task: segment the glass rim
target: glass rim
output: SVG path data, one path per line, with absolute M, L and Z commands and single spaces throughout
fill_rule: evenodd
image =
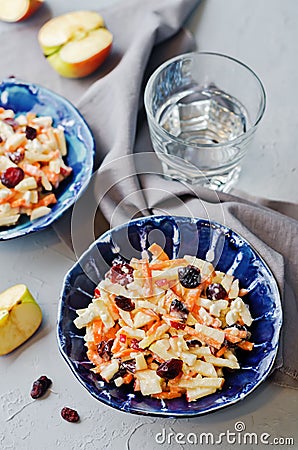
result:
M 160 125 L 153 114 L 149 105 L 149 93 L 152 88 L 153 82 L 157 75 L 163 71 L 169 65 L 178 60 L 185 60 L 197 55 L 217 56 L 223 59 L 229 60 L 246 69 L 256 80 L 259 86 L 261 94 L 261 102 L 258 114 L 256 119 L 250 128 L 233 139 L 220 142 L 220 143 L 205 144 L 205 143 L 200 144 L 192 143 L 192 147 L 203 148 L 212 148 L 233 145 L 245 137 L 249 137 L 255 130 L 257 126 L 260 122 L 264 114 L 266 106 L 266 92 L 263 84 L 261 80 L 258 76 L 249 66 L 233 57 L 228 55 L 216 52 L 202 51 L 197 52 L 195 51 L 181 54 L 167 60 L 158 67 L 154 71 L 149 78 L 146 84 L 144 94 L 144 104 L 147 115 L 154 124 L 156 126 L 167 136 L 178 143 L 186 145 L 185 141 L 173 135 Z

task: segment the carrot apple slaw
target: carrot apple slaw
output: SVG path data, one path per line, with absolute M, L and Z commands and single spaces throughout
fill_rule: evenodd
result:
M 95 365 L 91 370 L 102 377 L 107 383 L 113 383 L 117 386 L 133 383 L 134 391 L 160 399 L 171 399 L 185 395 L 188 403 L 220 390 L 225 382 L 225 369 L 240 369 L 236 354 L 236 348 L 249 351 L 253 349 L 248 329 L 252 323 L 252 318 L 248 307 L 242 298 L 247 292 L 239 287 L 239 281 L 233 276 L 216 270 L 211 263 L 195 257 L 186 255 L 179 259 L 170 259 L 158 244 L 153 244 L 142 255 L 142 259 L 131 259 L 130 263 L 116 260 L 104 279 L 100 281 L 94 292 L 94 298 L 87 308 L 77 310 L 78 317 L 73 321 L 78 329 L 86 327 L 86 333 L 84 337 L 88 358 Z
M 27 214 L 32 221 L 51 212 L 50 206 L 57 202 L 55 194 L 52 192 L 73 170 L 64 163 L 63 158 L 67 153 L 67 149 L 63 127 L 53 127 L 51 117 L 47 116 L 38 117 L 33 113 L 15 115 L 14 110 L 0 108 L 0 226 L 9 226 L 17 223 L 22 214 Z

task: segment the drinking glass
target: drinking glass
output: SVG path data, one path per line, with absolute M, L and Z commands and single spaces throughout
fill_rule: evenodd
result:
M 154 150 L 161 161 L 165 178 L 176 179 L 192 184 L 199 184 L 214 189 L 227 192 L 238 179 L 241 168 L 240 163 L 246 153 L 265 111 L 266 99 L 265 90 L 259 78 L 249 67 L 233 58 L 222 54 L 206 52 L 199 52 L 180 55 L 167 61 L 152 74 L 146 86 L 144 98 L 150 134 Z

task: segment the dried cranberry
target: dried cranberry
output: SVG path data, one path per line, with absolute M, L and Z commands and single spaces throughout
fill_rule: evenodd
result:
M 33 399 L 36 399 L 42 397 L 46 392 L 50 386 L 51 386 L 52 382 L 50 379 L 45 376 L 41 376 L 38 380 L 34 381 L 30 394 Z
M 201 279 L 200 270 L 196 267 L 191 265 L 187 265 L 189 266 L 179 268 L 178 270 L 178 274 L 179 280 L 182 286 L 186 288 L 191 289 L 198 287 L 201 281 Z
M 236 323 L 232 326 L 238 329 L 239 330 L 243 331 L 247 331 L 247 329 L 245 325 L 241 325 L 237 323 Z
M 26 126 L 26 131 L 25 129 L 26 137 L 28 140 L 32 140 L 36 138 L 37 134 L 37 130 L 33 127 L 29 126 Z
M 18 151 L 10 152 L 6 153 L 10 160 L 16 164 L 18 164 L 23 160 L 25 155 L 25 151 L 23 150 L 16 150 Z
M 218 349 L 212 346 L 209 346 L 209 347 L 211 354 L 215 356 L 218 351 Z
M 8 188 L 14 188 L 17 184 L 23 180 L 24 176 L 24 172 L 21 168 L 17 167 L 8 167 L 1 175 L 1 180 L 2 184 Z
M 125 263 L 121 263 L 119 264 L 113 265 L 110 270 L 107 274 L 107 276 L 111 281 L 113 283 L 117 283 L 123 286 L 125 286 L 130 283 L 134 281 L 133 274 L 133 270 L 134 270 L 129 264 Z
M 0 135 L 0 143 L 4 142 L 3 141 L 2 137 Z
M 63 407 L 61 411 L 61 415 L 64 420 L 74 423 L 79 421 L 80 418 L 79 415 L 76 410 L 72 409 L 68 407 Z
M 136 369 L 136 360 L 134 359 L 132 360 L 130 360 L 121 362 L 120 367 L 119 365 L 119 370 L 124 369 L 126 369 L 124 370 L 131 373 L 135 373 Z
M 172 359 L 168 360 L 161 364 L 160 365 L 156 371 L 157 375 L 161 377 L 161 378 L 168 379 L 168 380 L 176 378 L 177 376 L 181 374 L 182 370 L 183 362 L 182 360 L 172 358 Z
M 187 340 L 186 342 L 189 348 L 192 347 L 198 346 L 202 346 L 202 344 L 199 340 L 195 339 L 190 339 L 192 340 Z
M 224 287 L 220 284 L 216 283 L 213 283 L 209 285 L 206 290 L 206 295 L 208 299 L 213 300 L 218 300 L 227 298 L 227 294 L 228 295 Z
M 124 377 L 128 372 L 131 373 L 135 373 L 136 369 L 136 361 L 134 360 L 127 360 L 129 361 L 124 361 L 120 363 L 118 371 L 117 371 L 111 379 L 110 381 L 114 381 L 118 378 L 120 377 Z
M 101 357 L 106 361 L 110 360 L 112 356 L 111 348 L 112 348 L 114 341 L 113 339 L 106 340 L 104 340 L 99 343 L 97 347 L 97 351 L 99 356 Z
M 186 320 L 188 316 L 189 312 L 189 311 L 185 304 L 179 300 L 178 299 L 174 299 L 171 303 L 170 308 L 170 313 L 175 316 L 184 320 Z
M 135 307 L 135 305 L 130 298 L 120 295 L 115 297 L 115 302 L 118 308 L 125 311 L 132 311 Z
M 137 339 L 133 338 L 134 339 L 131 339 L 130 347 L 133 349 L 134 349 L 138 350 L 139 348 L 139 341 Z
M 119 254 L 118 254 L 116 258 L 114 258 L 112 262 L 112 266 L 119 265 L 123 265 L 128 263 L 129 262 L 125 259 Z

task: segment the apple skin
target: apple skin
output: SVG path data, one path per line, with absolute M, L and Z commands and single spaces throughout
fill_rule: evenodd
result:
M 14 350 L 26 341 L 36 332 L 40 325 L 42 320 L 42 312 L 40 308 L 25 285 L 21 284 L 13 286 L 0 294 L 0 356 L 5 355 Z
M 112 47 L 112 43 L 104 49 L 98 54 L 91 57 L 90 59 L 76 63 L 68 63 L 62 60 L 58 52 L 54 53 L 46 58 L 48 61 L 55 70 L 58 73 L 62 76 L 68 78 L 82 78 L 89 75 L 95 71 L 105 60 L 108 56 Z
M 0 327 L 4 326 L 7 321 L 7 320 L 9 316 L 9 311 L 7 310 L 0 310 Z
M 20 12 L 20 16 L 15 15 L 14 17 L 9 17 L 11 18 L 6 17 L 1 14 L 1 4 L 10 3 L 11 7 L 15 9 L 14 2 L 14 0 L 1 0 L 0 3 L 0 20 L 8 22 L 20 22 L 27 19 L 33 14 L 43 5 L 44 1 L 45 0 L 24 0 L 24 5 L 26 5 L 23 12 Z

